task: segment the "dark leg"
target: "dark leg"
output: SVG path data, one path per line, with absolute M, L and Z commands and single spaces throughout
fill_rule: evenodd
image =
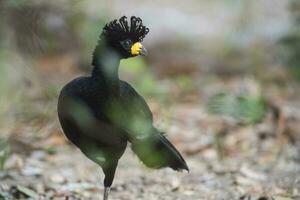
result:
M 111 186 L 113 181 L 116 169 L 118 163 L 116 163 L 118 162 L 114 163 L 104 168 L 103 169 L 104 175 L 105 173 L 104 185 L 105 189 L 104 190 L 103 200 L 108 200 L 108 197 L 110 189 Z
M 110 191 L 110 187 L 105 187 L 104 191 L 103 200 L 108 200 L 108 196 Z

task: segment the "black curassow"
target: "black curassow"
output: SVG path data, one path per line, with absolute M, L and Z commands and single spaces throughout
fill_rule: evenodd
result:
M 124 16 L 105 25 L 93 54 L 92 66 L 94 67 L 91 76 L 77 78 L 68 83 L 62 90 L 59 97 L 58 106 L 58 114 L 61 125 L 66 137 L 84 153 L 87 157 L 101 166 L 105 175 L 104 182 L 105 189 L 104 194 L 104 199 L 107 200 L 110 187 L 113 181 L 118 161 L 124 152 L 128 142 L 131 144 L 132 149 L 142 162 L 147 166 L 151 168 L 158 168 L 169 167 L 175 170 L 189 170 L 187 165 L 184 159 L 172 144 L 168 141 L 164 135 L 153 126 L 153 119 L 151 111 L 143 98 L 126 82 L 119 79 L 118 70 L 120 60 L 141 55 L 146 55 L 147 52 L 141 43 L 143 39 L 149 31 L 143 24 L 141 19 L 134 16 L 130 18 L 130 23 L 125 16 Z

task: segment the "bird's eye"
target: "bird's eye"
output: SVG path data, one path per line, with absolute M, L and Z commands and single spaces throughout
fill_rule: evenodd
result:
M 129 49 L 131 49 L 129 48 L 133 45 L 132 44 L 131 40 L 124 40 L 126 41 L 122 41 L 121 43 L 124 48 Z

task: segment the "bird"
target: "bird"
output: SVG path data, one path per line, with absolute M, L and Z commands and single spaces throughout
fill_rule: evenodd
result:
M 169 167 L 177 171 L 189 170 L 188 166 L 183 157 L 171 142 L 167 138 L 165 134 L 156 128 L 153 124 L 153 115 L 149 107 L 143 97 L 128 83 L 119 78 L 118 72 L 120 60 L 140 56 L 147 56 L 147 51 L 142 42 L 150 29 L 143 25 L 143 22 L 140 17 L 132 16 L 128 18 L 124 16 L 106 23 L 100 35 L 92 57 L 92 69 L 90 75 L 78 77 L 66 84 L 62 89 L 59 95 L 57 108 L 59 120 L 63 131 L 67 139 L 81 150 L 82 153 L 101 167 L 104 174 L 104 185 L 103 200 L 107 200 L 119 160 L 122 156 L 129 143 L 133 151 L 141 161 L 145 165 L 150 168 L 157 169 Z

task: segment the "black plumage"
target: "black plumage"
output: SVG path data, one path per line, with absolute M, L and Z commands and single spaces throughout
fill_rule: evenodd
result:
M 175 170 L 188 170 L 188 166 L 180 154 L 172 144 L 168 141 L 164 135 L 153 126 L 153 119 L 151 111 L 143 98 L 126 82 L 119 79 L 118 74 L 118 70 L 120 59 L 137 56 L 139 54 L 145 54 L 145 49 L 140 43 L 149 31 L 143 24 L 141 19 L 136 17 L 131 17 L 129 26 L 126 16 L 107 24 L 104 28 L 94 52 L 92 64 L 94 68 L 92 72 L 91 76 L 77 78 L 67 84 L 62 90 L 59 97 L 58 106 L 58 115 L 63 130 L 67 138 L 74 144 L 89 158 L 101 166 L 105 175 L 104 184 L 105 188 L 104 199 L 107 199 L 109 188 L 112 184 L 118 161 L 124 152 L 128 142 L 131 144 L 132 149 L 143 163 L 148 167 L 155 168 L 170 167 Z

